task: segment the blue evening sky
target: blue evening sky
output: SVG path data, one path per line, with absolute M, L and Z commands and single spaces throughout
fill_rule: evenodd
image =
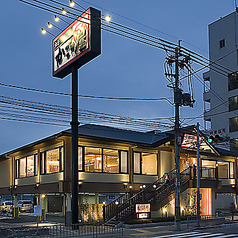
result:
M 42 35 L 40 30 L 42 26 L 46 29 L 48 20 L 63 30 L 67 25 L 62 21 L 55 23 L 52 14 L 27 5 L 17 0 L 6 0 L 1 2 L 1 12 L 0 16 L 1 36 L 0 40 L 1 54 L 1 73 L 0 83 L 59 92 L 71 93 L 71 77 L 68 76 L 62 80 L 52 77 L 52 37 L 50 34 Z M 208 57 L 208 24 L 234 11 L 234 0 L 202 0 L 198 1 L 192 0 L 149 0 L 145 1 L 139 0 L 75 0 L 85 8 L 92 6 L 102 11 L 102 14 L 110 14 L 112 21 L 128 26 L 174 43 L 181 39 L 182 45 L 198 53 Z M 79 94 L 101 96 L 151 98 L 158 98 L 165 97 L 172 100 L 173 93 L 167 86 L 168 82 L 164 75 L 164 63 L 166 55 L 164 51 L 102 31 L 102 54 L 79 70 Z M 170 117 L 174 114 L 172 106 L 164 101 L 149 101 L 145 102 L 105 100 L 79 98 L 79 108 L 127 117 L 144 118 Z M 0 119 L 0 154 L 68 128 L 70 126 L 56 126 L 22 122 Z M 33 92 L 0 86 L 0 96 L 64 106 L 71 106 L 71 100 L 69 96 L 59 96 Z M 203 87 L 194 77 L 194 84 L 196 104 L 194 108 L 182 108 L 181 117 L 191 117 L 199 115 L 203 112 L 203 103 L 202 99 Z M 0 107 L 0 118 L 7 117 L 7 108 Z M 56 36 L 60 32 L 56 27 L 49 31 Z M 188 122 L 195 125 L 198 121 L 203 125 L 202 119 Z M 202 66 L 192 63 L 193 68 L 197 69 Z M 63 4 L 68 4 L 69 0 L 60 0 Z M 47 0 L 40 0 L 48 4 L 53 4 Z M 202 78 L 202 71 L 197 75 Z M 26 0 L 27 2 L 35 3 L 31 0 Z

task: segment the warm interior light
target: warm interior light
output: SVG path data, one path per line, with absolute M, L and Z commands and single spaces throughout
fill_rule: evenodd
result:
M 75 6 L 75 2 L 71 0 L 70 1 L 70 7 L 74 7 Z
M 42 34 L 46 34 L 46 30 L 42 28 L 41 29 Z
M 59 21 L 59 17 L 55 16 L 55 21 L 58 22 Z
M 48 28 L 52 28 L 53 26 L 49 21 L 48 24 Z
M 111 17 L 107 15 L 105 18 L 106 21 L 109 22 L 111 21 Z
M 66 15 L 67 11 L 63 8 L 62 9 L 62 14 Z

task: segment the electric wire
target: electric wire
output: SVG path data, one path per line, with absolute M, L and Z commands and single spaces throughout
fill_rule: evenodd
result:
M 158 48 L 162 49 L 165 49 L 165 47 L 168 47 L 168 45 L 162 45 L 162 48 L 160 46 L 156 47 L 156 45 L 148 43 L 148 42 L 143 41 L 136 39 L 132 37 L 127 36 L 117 32 L 103 28 L 103 29 L 108 31 L 114 34 L 118 34 L 119 35 L 130 39 L 133 40 Z M 216 72 L 220 73 L 225 71 L 220 68 L 217 68 L 216 66 Z M 129 29 L 138 33 L 140 31 L 135 30 L 131 28 L 126 27 L 124 28 Z M 47 6 L 49 5 L 44 3 L 43 3 L 36 0 L 32 0 L 38 2 Z M 139 35 L 139 39 L 143 39 L 148 41 L 149 40 L 144 38 L 140 36 Z M 28 4 L 29 3 L 23 0 L 19 0 L 21 1 Z M 45 10 L 50 11 L 52 10 L 46 9 L 45 8 L 41 10 Z M 122 32 L 123 32 L 122 30 L 113 28 L 115 29 L 113 30 L 118 30 Z M 76 16 L 78 16 L 74 14 L 69 12 L 68 13 L 73 15 Z M 51 8 L 55 8 L 54 6 L 50 6 Z M 176 44 L 170 43 L 170 45 L 174 45 Z M 61 10 L 62 9 L 56 8 L 57 10 Z M 187 49 L 183 47 L 184 50 L 187 50 Z M 190 53 L 193 51 L 188 50 Z M 197 63 L 199 61 L 195 59 Z M 33 6 L 40 7 L 36 5 L 35 5 Z M 63 16 L 68 17 L 70 16 L 67 16 L 63 15 Z M 115 23 L 115 24 L 120 25 L 120 24 Z M 158 38 L 157 38 L 159 40 L 163 40 Z M 125 33 L 128 34 L 132 34 L 130 33 Z M 156 44 L 159 44 L 157 41 Z M 144 34 L 146 33 L 142 33 L 140 34 Z M 228 68 L 229 72 L 231 72 Z M 194 54 L 198 55 L 197 53 Z M 135 34 L 132 35 L 135 36 Z M 146 35 L 150 36 L 147 34 L 146 34 Z M 202 64 L 201 61 L 200 64 Z M 214 70 L 213 67 L 212 70 Z M 57 3 L 60 4 L 62 3 Z M 113 29 L 112 26 L 111 28 Z M 163 41 L 166 42 L 168 41 Z M 204 58 L 203 55 L 202 57 Z M 224 68 L 223 65 L 222 67 Z M 123 25 L 122 27 L 124 27 Z

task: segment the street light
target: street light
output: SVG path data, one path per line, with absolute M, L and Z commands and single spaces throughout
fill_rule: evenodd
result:
M 59 17 L 55 15 L 54 19 L 55 19 L 56 22 L 59 22 Z
M 52 28 L 53 26 L 61 31 L 63 30 L 61 29 L 52 23 L 48 22 L 47 25 L 48 23 L 48 28 Z
M 48 28 L 52 28 L 54 26 L 49 22 L 47 23 L 48 27 Z
M 62 9 L 62 14 L 65 15 L 67 14 L 67 12 L 63 7 Z
M 42 34 L 46 34 L 46 30 L 42 28 L 41 29 Z
M 65 20 L 55 15 L 54 18 L 55 22 L 59 22 L 59 20 L 61 20 L 66 23 L 69 24 L 69 22 L 65 21 Z M 65 14 L 68 12 L 64 11 L 67 12 Z
M 70 0 L 70 7 L 74 7 L 75 6 L 75 2 L 72 0 Z
M 55 37 L 55 35 L 48 31 L 43 28 L 41 28 L 41 33 L 44 34 L 48 33 L 49 34 Z
M 108 14 L 105 18 L 106 21 L 109 22 L 111 21 L 111 18 Z

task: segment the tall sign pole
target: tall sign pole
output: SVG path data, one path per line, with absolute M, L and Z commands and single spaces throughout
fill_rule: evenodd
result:
M 199 149 L 200 145 L 199 136 L 199 123 L 197 123 L 197 226 L 200 227 L 200 156 Z
M 74 66 L 72 66 L 72 120 L 70 124 L 71 124 L 71 143 L 72 173 L 72 224 L 77 224 L 78 222 L 78 124 L 79 126 L 78 117 L 78 69 Z
M 180 42 L 179 40 L 179 45 L 175 50 L 175 73 L 174 78 L 175 76 L 174 94 L 175 114 L 175 160 L 176 176 L 176 180 L 175 201 L 175 228 L 176 230 L 180 230 L 180 148 L 179 131 L 180 125 L 179 120 L 179 108 L 181 104 L 181 99 L 180 94 L 181 96 L 181 91 L 179 87 L 179 54 Z
M 71 132 L 71 156 L 72 166 L 71 164 L 72 174 L 71 184 L 72 186 L 72 201 L 71 205 L 72 211 L 72 224 L 78 224 L 78 160 L 78 124 L 79 126 L 78 117 L 78 69 L 101 54 L 101 12 L 98 10 L 90 7 L 57 36 L 53 40 L 53 76 L 59 78 L 63 78 L 72 73 L 72 111 Z

